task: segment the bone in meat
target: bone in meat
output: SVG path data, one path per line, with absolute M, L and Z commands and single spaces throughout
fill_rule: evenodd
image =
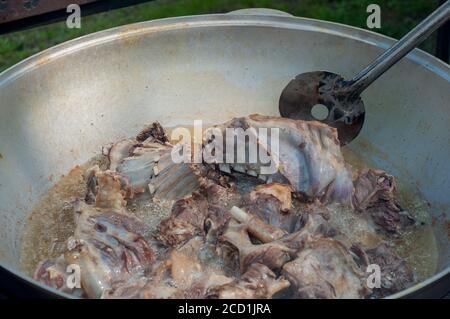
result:
M 248 269 L 241 277 L 241 278 L 227 284 L 211 288 L 208 292 L 208 298 L 229 299 L 248 299 L 271 298 L 277 293 L 289 287 L 289 282 L 282 277 L 276 278 L 276 275 L 265 265 L 258 263 L 253 263 Z

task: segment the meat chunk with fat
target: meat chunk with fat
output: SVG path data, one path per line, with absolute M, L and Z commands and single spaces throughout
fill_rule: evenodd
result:
M 201 193 L 194 192 L 191 196 L 181 199 L 174 203 L 170 217 L 160 222 L 154 236 L 158 241 L 167 246 L 174 247 L 183 244 L 195 236 L 198 235 L 204 234 L 204 226 L 205 220 L 208 214 L 208 204 L 205 197 Z
M 414 224 L 414 220 L 408 212 L 404 211 L 396 204 L 395 199 L 396 183 L 395 178 L 382 170 L 373 169 L 369 169 L 362 172 L 357 178 L 355 182 L 355 188 L 353 196 L 353 205 L 356 210 L 364 214 L 368 214 L 380 230 L 389 234 L 397 234 L 407 226 Z
M 381 287 L 373 289 L 372 297 L 376 297 L 379 298 L 384 297 L 410 287 L 414 282 L 414 274 L 411 268 L 407 265 L 405 260 L 399 256 L 387 242 L 383 242 L 375 247 L 367 250 L 366 251 L 370 264 L 379 265 L 381 272 Z
M 76 218 L 76 227 L 73 238 L 69 242 L 70 250 L 65 254 L 66 263 L 79 265 L 81 272 L 81 285 L 89 298 L 99 298 L 105 289 L 110 289 L 119 283 L 128 281 L 132 278 L 144 275 L 150 271 L 155 258 L 154 250 L 146 239 L 147 226 L 132 216 L 122 213 L 115 212 L 110 210 L 104 211 L 98 209 L 77 201 L 75 210 Z
M 298 254 L 296 259 L 283 265 L 282 273 L 291 283 L 295 297 L 302 298 L 325 298 L 329 299 L 342 298 L 363 298 L 370 292 L 365 283 L 365 277 L 364 270 L 360 269 L 357 263 L 353 260 L 348 248 L 338 241 L 333 239 L 326 238 L 322 238 L 311 242 L 302 250 Z
M 266 223 L 275 227 L 280 228 L 288 232 L 292 232 L 297 230 L 299 220 L 299 216 L 294 214 L 291 209 L 292 207 L 292 198 L 291 193 L 292 189 L 289 185 L 277 183 L 271 183 L 256 186 L 248 195 L 244 197 L 243 203 L 241 204 L 241 208 L 258 217 Z
M 259 197 L 261 197 L 264 195 L 271 196 L 278 200 L 279 204 L 280 211 L 286 212 L 290 210 L 292 206 L 292 197 L 291 195 L 292 189 L 289 185 L 277 183 L 270 183 L 268 184 L 264 184 L 256 186 L 249 196 L 249 201 L 257 201 Z
M 85 199 L 86 202 L 100 208 L 107 208 L 119 211 L 125 207 L 127 203 L 126 199 L 132 198 L 133 194 L 128 179 L 112 171 L 101 171 L 98 166 L 95 166 L 86 171 L 85 178 L 87 186 L 87 193 Z
M 200 192 L 195 192 L 190 196 L 186 197 L 175 202 L 172 208 L 172 212 L 170 217 L 164 220 L 158 225 L 155 238 L 166 246 L 178 246 L 185 243 L 190 239 L 197 235 L 208 235 L 208 237 L 217 236 L 221 233 L 230 216 L 226 208 L 240 199 L 234 187 L 225 187 L 216 183 L 216 180 L 209 178 L 203 170 L 200 174 L 196 169 L 196 175 L 199 179 L 201 187 Z

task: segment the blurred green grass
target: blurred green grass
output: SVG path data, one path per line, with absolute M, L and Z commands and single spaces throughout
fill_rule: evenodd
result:
M 251 7 L 258 8 L 262 7 L 283 10 L 294 15 L 342 23 L 363 28 L 366 28 L 366 19 L 368 15 L 366 11 L 367 5 L 373 3 L 380 5 L 382 18 L 381 29 L 375 29 L 374 31 L 396 38 L 400 38 L 438 6 L 438 0 L 297 0 L 206 0 L 160 0 L 156 1 L 90 16 L 82 17 L 82 29 L 67 29 L 65 22 L 61 22 L 0 36 L 0 71 L 37 52 L 62 42 L 90 33 L 113 27 L 136 22 L 175 16 L 228 12 L 234 10 Z M 435 36 L 426 41 L 421 47 L 429 52 L 433 53 L 435 49 Z

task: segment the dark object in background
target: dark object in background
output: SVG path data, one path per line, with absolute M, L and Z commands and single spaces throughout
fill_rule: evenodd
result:
M 21 1 L 13 0 L 0 0 L 0 34 L 3 34 L 54 22 L 65 20 L 69 14 L 65 11 L 69 4 L 76 4 L 80 5 L 83 16 L 125 7 L 151 1 L 153 0 L 60 0 L 56 1 L 52 0 L 25 0 Z
M 450 39 L 450 22 L 447 22 L 446 24 L 441 27 L 438 31 L 437 41 L 436 54 L 434 55 L 440 59 L 445 62 L 449 63 L 450 61 L 450 57 L 449 53 L 450 45 L 449 41 Z M 440 0 L 440 4 L 442 4 L 448 0 Z

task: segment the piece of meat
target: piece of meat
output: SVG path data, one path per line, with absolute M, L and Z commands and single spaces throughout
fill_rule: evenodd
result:
M 240 223 L 240 225 L 244 226 L 249 233 L 250 234 L 263 243 L 268 243 L 274 241 L 283 237 L 288 233 L 281 229 L 264 222 L 263 220 L 256 216 L 250 214 L 239 208 L 240 207 L 233 206 L 229 211 L 231 215 L 234 219 Z
M 205 220 L 205 232 L 207 237 L 211 239 L 217 238 L 223 231 L 231 217 L 229 211 L 220 206 L 216 205 L 208 205 L 208 214 Z
M 196 169 L 196 176 L 199 178 L 201 186 L 200 192 L 194 192 L 191 196 L 181 199 L 173 204 L 171 216 L 160 223 L 155 234 L 155 238 L 166 246 L 178 246 L 185 243 L 190 239 L 197 235 L 206 235 L 209 237 L 217 237 L 222 231 L 230 216 L 227 210 L 228 206 L 240 200 L 239 196 L 234 187 L 226 187 L 216 184 L 216 180 L 211 179 L 205 175 L 205 170 L 200 175 Z
M 118 165 L 126 158 L 130 156 L 135 148 L 139 146 L 139 142 L 135 139 L 126 139 L 113 144 L 109 150 L 108 154 L 109 164 L 109 170 L 114 171 L 116 170 Z
M 336 236 L 336 230 L 330 225 L 328 212 L 324 206 L 319 202 L 316 202 L 303 205 L 303 210 L 296 226 L 298 230 L 286 236 L 280 240 L 286 246 L 296 251 L 299 251 L 305 247 L 308 243 L 318 239 L 332 237 Z
M 362 172 L 357 178 L 354 184 L 355 188 L 352 200 L 354 208 L 358 211 L 370 216 L 379 229 L 389 234 L 398 234 L 404 227 L 414 224 L 414 220 L 407 212 L 402 210 L 395 202 L 396 181 L 394 177 L 381 170 L 373 169 L 369 169 Z
M 225 188 L 233 188 L 237 178 L 229 173 L 224 172 L 219 169 L 219 165 L 210 165 L 203 163 L 201 164 L 194 164 L 191 166 L 198 177 L 199 177 L 201 185 L 205 188 L 210 184 L 214 184 L 219 185 Z
M 233 218 L 229 222 L 227 227 L 222 235 L 221 239 L 231 244 L 239 250 L 240 269 L 244 270 L 251 264 L 255 262 L 259 262 L 274 270 L 280 269 L 297 252 L 304 248 L 307 243 L 317 239 L 334 236 L 336 233 L 330 226 L 327 220 L 324 212 L 305 211 L 298 220 L 298 231 L 289 234 L 279 228 L 267 224 L 257 217 L 251 215 L 236 207 L 234 207 L 229 211 Z M 251 241 L 249 234 L 263 243 L 255 245 Z
M 192 196 L 176 201 L 173 206 L 172 209 L 171 217 L 185 220 L 190 222 L 194 226 L 199 229 L 204 229 L 204 221 L 206 216 L 208 212 L 208 204 L 205 197 L 199 193 L 195 192 L 191 195 Z
M 162 221 L 158 226 L 154 237 L 164 245 L 174 247 L 183 244 L 195 236 L 200 234 L 204 234 L 205 220 L 208 214 L 208 204 L 205 197 L 201 193 L 194 192 L 191 196 L 181 199 L 174 203 L 170 217 Z
M 155 142 L 147 144 L 146 147 L 137 147 L 125 158 L 116 166 L 116 171 L 127 177 L 131 184 L 135 193 L 145 192 L 152 177 L 155 176 L 155 173 L 158 162 L 163 156 L 170 157 L 171 147 L 168 145 L 164 145 Z
M 297 231 L 296 227 L 298 223 L 299 216 L 294 214 L 291 210 L 292 204 L 291 192 L 292 188 L 288 185 L 276 183 L 257 185 L 248 195 L 244 197 L 241 207 L 244 210 L 258 217 L 266 223 L 273 226 L 289 232 Z
M 140 132 L 138 134 L 136 138 L 131 138 L 122 140 L 118 142 L 114 143 L 110 146 L 108 152 L 104 155 L 107 155 L 109 160 L 109 165 L 108 169 L 115 172 L 119 164 L 121 164 L 124 159 L 132 155 L 135 149 L 139 147 L 144 147 L 150 143 L 156 142 L 157 143 L 164 144 L 169 141 L 165 132 L 161 125 L 157 121 L 151 125 L 145 128 Z
M 327 238 L 322 238 L 311 242 L 302 250 L 298 254 L 296 259 L 283 265 L 282 273 L 291 283 L 295 297 L 302 298 L 363 298 L 370 292 L 365 283 L 365 275 L 363 270 L 359 268 L 357 263 L 353 260 L 349 251 L 343 244 L 336 240 Z
M 203 165 L 196 165 L 195 170 L 197 177 L 198 175 L 200 186 L 200 191 L 205 197 L 208 203 L 208 215 L 205 221 L 206 232 L 209 237 L 213 236 L 217 237 L 218 234 L 223 232 L 223 229 L 230 218 L 229 209 L 235 205 L 239 204 L 241 200 L 241 197 L 237 190 L 236 185 L 232 182 L 231 178 L 222 174 L 218 171 L 214 170 L 207 166 Z
M 190 240 L 185 244 L 177 249 L 171 251 L 169 260 L 170 268 L 170 283 L 181 289 L 173 296 L 177 298 L 204 298 L 207 290 L 211 287 L 216 285 L 220 285 L 231 282 L 233 278 L 227 276 L 224 272 L 223 263 L 215 253 L 212 248 L 204 238 L 199 236 Z
M 75 208 L 76 226 L 70 249 L 65 255 L 66 263 L 71 264 L 79 264 L 81 271 L 81 286 L 89 298 L 99 298 L 105 289 L 110 289 L 119 283 L 127 281 L 134 277 L 142 276 L 149 272 L 154 261 L 154 251 L 145 237 L 148 230 L 146 225 L 133 216 L 108 210 L 103 211 L 78 201 Z
M 257 201 L 260 196 L 264 195 L 268 195 L 272 196 L 277 199 L 280 203 L 280 210 L 285 212 L 291 209 L 292 205 L 292 197 L 291 195 L 292 189 L 289 185 L 277 183 L 270 183 L 268 184 L 257 185 L 251 193 L 249 197 L 250 201 Z
M 153 283 L 151 279 L 144 277 L 139 277 L 136 281 L 128 282 L 118 285 L 113 289 L 105 289 L 102 294 L 101 298 L 104 299 L 158 299 L 156 298 L 164 299 L 168 298 L 178 290 L 176 288 L 164 285 L 158 285 L 158 283 Z
M 295 192 L 299 192 L 309 199 L 319 198 L 323 201 L 335 201 L 349 204 L 353 188 L 351 175 L 346 166 L 341 152 L 336 129 L 315 121 L 305 121 L 254 114 L 241 118 L 237 118 L 216 127 L 223 132 L 223 136 L 227 137 L 226 128 L 235 128 L 246 130 L 251 139 L 256 140 L 259 148 L 263 150 L 260 154 L 266 152 L 270 158 L 270 162 L 274 165 L 275 172 L 265 174 L 261 161 L 254 163 L 247 162 L 224 165 L 220 169 L 233 170 L 251 175 L 256 175 L 266 181 L 289 182 Z M 279 128 L 279 150 L 271 139 L 276 140 L 275 135 L 265 139 L 258 130 L 263 129 L 272 129 Z M 246 155 L 249 151 L 249 143 L 245 143 Z M 228 143 L 225 138 L 224 145 Z
M 201 298 L 205 298 L 207 291 L 214 286 L 220 286 L 232 282 L 233 278 L 226 276 L 221 268 L 210 262 L 201 262 L 201 252 L 205 245 L 203 237 L 195 237 L 182 246 L 169 252 L 167 258 L 160 261 L 149 276 L 147 280 L 140 280 L 122 285 L 114 289 L 109 290 L 102 298 L 182 298 L 186 299 Z
M 113 144 L 108 154 L 110 163 L 109 170 L 117 173 L 128 181 L 133 193 L 140 193 L 149 190 L 155 200 L 175 200 L 183 197 L 198 189 L 199 185 L 198 180 L 190 165 L 185 163 L 175 163 L 172 158 L 173 147 L 168 143 L 168 139 L 164 130 L 160 124 L 156 122 L 146 128 L 137 135 L 136 139 L 129 139 Z
M 159 122 L 155 122 L 149 126 L 145 128 L 136 136 L 136 140 L 140 142 L 148 141 L 150 138 L 152 141 L 156 141 L 163 144 L 168 142 L 169 140 L 166 133 L 164 129 Z
M 281 242 L 272 242 L 256 245 L 252 243 L 248 234 L 248 226 L 245 224 L 240 224 L 232 218 L 220 239 L 231 244 L 238 249 L 239 253 L 240 269 L 244 272 L 252 263 L 260 263 L 265 265 L 271 269 L 276 270 L 281 268 L 283 264 L 290 260 L 290 255 L 296 252 L 294 250 L 289 248 Z
M 190 164 L 182 163 L 174 163 L 170 154 L 165 154 L 158 162 L 154 170 L 154 175 L 151 179 L 148 185 L 149 191 L 153 194 L 153 198 L 157 200 L 177 200 L 189 195 L 193 192 L 198 190 L 200 186 L 197 176 L 194 173 Z
M 95 166 L 86 171 L 85 178 L 88 190 L 85 198 L 86 202 L 100 208 L 109 208 L 118 211 L 125 207 L 127 203 L 126 199 L 134 197 L 128 179 L 112 171 L 101 171 L 98 166 Z
M 186 299 L 205 299 L 207 292 L 210 288 L 227 284 L 234 279 L 222 275 L 218 275 L 213 273 L 209 273 L 201 276 L 189 287 L 184 289 L 176 287 L 170 281 L 156 281 L 153 279 L 142 277 L 137 281 L 119 286 L 114 290 L 107 290 L 101 297 L 105 299 Z
M 32 278 L 48 286 L 64 292 L 80 296 L 82 295 L 82 290 L 75 287 L 70 289 L 67 284 L 68 280 L 71 273 L 67 271 L 67 264 L 65 260 L 63 255 L 59 257 L 54 259 L 48 259 L 40 262 L 37 267 Z
M 175 247 L 186 242 L 191 238 L 195 236 L 200 234 L 200 230 L 196 228 L 189 222 L 181 219 L 175 219 L 169 218 L 164 220 L 159 224 L 155 233 L 155 239 L 161 243 L 166 246 L 170 246 Z
M 272 298 L 277 293 L 289 287 L 289 282 L 282 277 L 276 278 L 276 275 L 266 266 L 259 263 L 253 263 L 248 269 L 241 277 L 241 278 L 227 284 L 214 286 L 208 291 L 207 295 L 209 298 L 228 299 L 256 299 L 265 298 L 265 299 Z
M 195 165 L 194 170 L 200 183 L 201 191 L 205 196 L 209 204 L 221 208 L 228 211 L 232 206 L 236 205 L 240 202 L 241 198 L 240 194 L 237 192 L 236 185 L 232 182 L 230 177 L 222 174 L 218 171 L 214 170 L 207 166 L 203 165 Z
M 373 292 L 372 297 L 381 298 L 405 289 L 411 286 L 415 280 L 413 271 L 406 263 L 404 259 L 397 255 L 391 246 L 387 242 L 383 242 L 373 248 L 366 251 L 370 264 L 374 264 L 379 266 L 381 271 L 381 288 L 373 288 Z

